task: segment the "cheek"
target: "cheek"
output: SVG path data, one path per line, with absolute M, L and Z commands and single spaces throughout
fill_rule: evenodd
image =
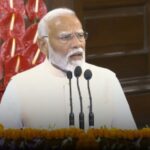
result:
M 86 42 L 83 42 L 82 45 L 81 45 L 84 50 L 86 46 Z
M 67 54 L 69 50 L 69 46 L 66 44 L 62 44 L 59 42 L 52 42 L 51 47 L 52 45 L 53 50 L 57 53 L 58 53 L 62 55 L 66 55 Z

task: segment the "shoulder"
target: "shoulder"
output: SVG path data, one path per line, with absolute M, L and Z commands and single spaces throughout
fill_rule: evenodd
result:
M 39 64 L 36 66 L 27 70 L 17 74 L 13 76 L 11 80 L 17 80 L 21 79 L 30 78 L 34 79 L 34 77 L 39 76 L 45 73 L 46 72 L 48 67 L 47 66 L 47 62 L 45 61 L 43 62 L 40 64 Z
M 102 86 L 107 88 L 107 92 L 109 91 L 112 95 L 116 94 L 117 96 L 119 92 L 120 94 L 120 95 L 124 97 L 123 94 L 124 96 L 121 84 L 118 78 L 115 73 L 111 70 L 106 68 L 101 67 L 90 64 L 86 64 L 89 68 L 90 69 L 91 69 L 93 77 L 92 76 L 93 81 L 95 84 L 96 85 L 97 83 L 97 86 L 102 87 Z
M 85 68 L 89 69 L 93 72 L 91 73 L 94 74 L 96 76 L 110 77 L 114 78 L 115 77 L 116 79 L 116 75 L 115 72 L 114 72 L 111 70 L 107 68 L 102 67 L 87 63 L 85 64 Z
M 32 83 L 37 83 L 41 81 L 42 83 L 42 81 L 45 77 L 44 76 L 50 73 L 47 72 L 49 71 L 48 68 L 48 63 L 44 61 L 44 62 L 41 63 L 34 67 L 22 72 L 15 75 L 11 78 L 8 84 L 8 86 L 18 87 L 21 86 L 21 87 L 24 86 L 28 86 L 34 84 Z

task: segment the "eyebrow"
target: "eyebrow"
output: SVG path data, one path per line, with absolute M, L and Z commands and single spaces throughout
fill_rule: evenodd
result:
M 59 37 L 60 36 L 71 34 L 70 32 L 63 32 L 59 33 Z
M 72 32 L 62 31 L 64 32 L 59 33 L 59 36 L 68 35 L 68 34 L 72 34 Z M 84 32 L 82 29 L 75 32 L 80 32 L 78 33 Z

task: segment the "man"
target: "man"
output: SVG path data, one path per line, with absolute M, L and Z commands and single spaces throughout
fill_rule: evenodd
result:
M 93 75 L 90 81 L 94 119 L 94 128 L 105 127 L 111 128 L 112 127 L 126 129 L 135 129 L 136 126 L 126 99 L 119 82 L 114 73 L 107 69 L 89 64 L 85 62 L 85 46 L 87 35 L 87 33 L 83 31 L 82 26 L 74 11 L 66 8 L 58 8 L 51 11 L 39 22 L 38 31 L 38 43 L 39 47 L 47 56 L 44 62 L 33 68 L 17 75 L 13 77 L 6 89 L 0 105 L 0 122 L 7 128 L 11 127 L 16 128 L 28 127 L 35 128 L 50 128 L 54 129 L 59 128 L 69 128 L 70 99 L 69 96 L 69 81 L 66 76 L 66 71 L 71 70 L 73 73 L 76 66 L 81 66 L 82 70 L 82 74 L 78 79 L 82 97 L 82 102 L 84 117 L 85 129 L 89 129 L 89 117 L 88 119 L 90 101 L 87 86 L 87 82 L 84 78 L 83 74 L 86 69 L 90 69 Z M 80 106 L 81 102 L 79 97 L 77 85 L 77 79 L 73 76 L 72 81 L 72 105 L 74 116 L 74 127 L 79 127 L 79 120 Z

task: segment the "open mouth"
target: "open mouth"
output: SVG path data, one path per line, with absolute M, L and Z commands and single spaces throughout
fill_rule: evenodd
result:
M 79 60 L 83 58 L 83 56 L 82 52 L 77 52 L 79 53 L 75 53 L 71 55 L 70 54 L 70 59 L 75 60 Z

